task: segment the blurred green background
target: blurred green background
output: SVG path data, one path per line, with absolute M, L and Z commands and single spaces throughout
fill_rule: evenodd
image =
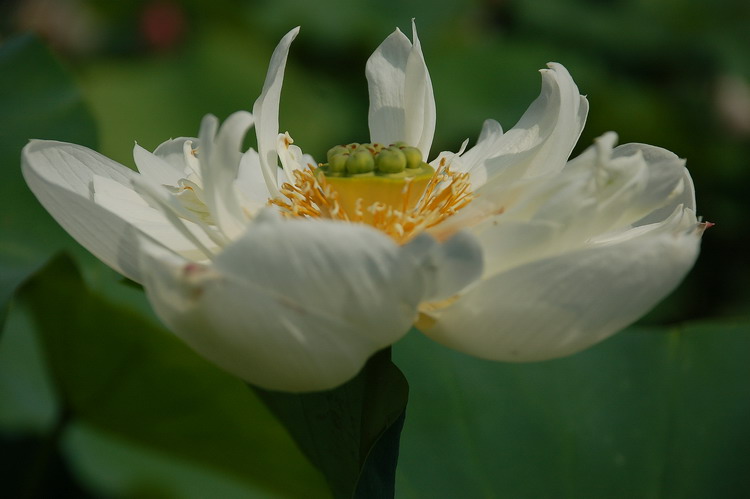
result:
M 3 171 L 0 302 L 6 303 L 16 286 L 38 271 L 2 312 L 5 324 L 0 341 L 0 482 L 2 497 L 326 497 L 324 483 L 245 386 L 199 359 L 160 327 L 140 294 L 82 251 L 55 225 L 26 190 L 20 176 L 19 152 L 29 138 L 59 139 L 85 144 L 131 167 L 133 140 L 150 150 L 167 138 L 196 135 L 201 116 L 250 109 L 260 90 L 274 44 L 294 25 L 303 28 L 291 51 L 282 97 L 280 123 L 303 149 L 319 158 L 333 144 L 367 139 L 367 90 L 363 71 L 367 57 L 396 26 L 410 35 L 410 19 L 415 17 L 435 92 L 438 122 L 433 152 L 456 149 L 465 138 L 475 139 L 485 118 L 496 118 L 508 130 L 540 91 L 539 70 L 550 60 L 565 64 L 592 108 L 576 154 L 607 130 L 617 131 L 621 141 L 659 144 L 686 159 L 696 185 L 699 214 L 717 225 L 705 234 L 699 262 L 680 288 L 633 329 L 569 359 L 524 366 L 492 364 L 449 352 L 413 333 L 395 347 L 395 356 L 412 386 L 396 497 L 750 497 L 750 367 L 750 266 L 746 256 L 750 142 L 750 4 L 744 0 L 551 0 L 211 1 L 22 0 L 0 3 L 0 167 Z M 48 261 L 62 247 L 74 258 Z

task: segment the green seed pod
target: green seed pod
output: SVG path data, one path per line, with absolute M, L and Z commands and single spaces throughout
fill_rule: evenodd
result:
M 341 174 L 346 173 L 346 165 L 347 161 L 350 156 L 348 153 L 339 153 L 329 158 L 328 169 L 330 173 L 336 173 Z
M 403 172 L 407 163 L 406 157 L 401 150 L 396 147 L 392 147 L 382 150 L 376 157 L 375 161 L 378 171 L 389 174 Z
M 349 151 L 346 147 L 341 145 L 338 145 L 333 147 L 327 151 L 327 159 L 330 163 L 332 157 L 339 155 L 343 153 L 348 153 Z
M 422 163 L 422 155 L 420 151 L 415 147 L 402 147 L 401 150 L 404 155 L 405 155 L 407 163 L 406 164 L 406 168 L 412 169 L 419 168 Z
M 369 151 L 366 150 L 362 151 L 356 151 L 347 158 L 346 163 L 346 170 L 350 175 L 372 172 L 375 166 L 375 161 Z
M 402 141 L 398 141 L 390 145 L 392 147 L 400 147 L 398 148 L 408 147 L 408 145 L 406 142 Z

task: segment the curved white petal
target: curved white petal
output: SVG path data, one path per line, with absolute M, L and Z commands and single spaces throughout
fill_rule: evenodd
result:
M 105 263 L 132 280 L 140 282 L 141 278 L 138 262 L 137 228 L 117 214 L 96 203 L 94 198 L 93 181 L 95 176 L 108 178 L 115 182 L 129 186 L 132 179 L 138 176 L 135 172 L 85 147 L 60 142 L 33 140 L 23 149 L 22 156 L 23 175 L 27 184 L 40 202 L 62 227 L 82 245 Z
M 263 174 L 258 154 L 255 150 L 250 149 L 243 154 L 240 161 L 238 175 L 235 184 L 244 208 L 252 215 L 263 207 L 267 205 L 270 195 Z
M 694 185 L 691 177 L 685 165 L 685 161 L 667 149 L 645 144 L 635 143 L 627 143 L 614 148 L 612 155 L 613 158 L 630 156 L 640 154 L 649 165 L 650 178 L 649 182 L 648 199 L 655 201 L 661 200 L 665 205 L 654 211 L 636 223 L 636 225 L 643 225 L 660 221 L 669 216 L 677 206 L 681 205 L 694 211 L 696 210 L 696 203 Z M 674 175 L 680 175 L 682 182 L 680 192 L 673 192 Z
M 596 246 L 533 262 L 496 275 L 471 288 L 453 304 L 431 313 L 434 325 L 424 331 L 430 337 L 453 348 L 487 359 L 511 361 L 534 361 L 558 357 L 574 353 L 602 340 L 638 319 L 677 286 L 697 258 L 701 230 L 691 210 L 679 208 L 671 218 L 647 231 L 636 229 L 638 235 L 604 242 Z
M 258 217 L 244 236 L 230 245 L 208 266 L 189 263 L 162 249 L 147 245 L 142 264 L 146 291 L 157 313 L 173 331 L 200 353 L 226 370 L 249 382 L 268 389 L 292 391 L 320 390 L 337 386 L 356 374 L 371 354 L 397 340 L 408 330 L 416 315 L 416 308 L 424 293 L 422 269 L 403 256 L 404 250 L 383 234 L 366 226 L 324 221 L 281 220 L 267 214 Z
M 253 125 L 254 119 L 252 115 L 245 111 L 238 111 L 229 116 L 218 129 L 215 134 L 212 133 L 215 128 L 212 116 L 206 119 L 212 122 L 207 128 L 206 136 L 201 132 L 202 149 L 199 155 L 203 187 L 207 205 L 217 225 L 229 239 L 235 238 L 244 230 L 246 221 L 241 208 L 239 197 L 235 189 L 235 184 L 242 155 L 240 151 L 244 137 L 248 129 Z
M 192 137 L 179 137 L 179 138 L 167 140 L 158 146 L 152 153 L 168 163 L 185 178 L 191 171 L 198 174 L 198 168 L 196 168 L 196 159 L 192 154 L 193 149 L 199 149 L 200 144 L 198 138 Z M 190 153 L 186 154 L 186 149 Z
M 436 112 L 432 86 L 415 26 L 413 22 L 413 45 L 398 28 L 381 44 L 367 61 L 366 70 L 370 100 L 368 118 L 371 141 L 386 144 L 402 141 L 419 148 L 423 155 L 423 160 L 427 161 L 434 134 Z
M 464 167 L 471 175 L 475 190 L 479 185 L 473 179 L 507 183 L 520 178 L 526 178 L 557 172 L 563 168 L 582 131 L 588 111 L 588 102 L 581 94 L 567 70 L 561 64 L 551 63 L 542 71 L 542 89 L 538 98 L 534 101 L 515 126 L 503 134 L 498 124 L 486 121 L 477 144 L 462 156 Z
M 298 26 L 285 35 L 274 50 L 261 94 L 254 104 L 252 112 L 256 120 L 256 128 L 259 156 L 263 174 L 269 191 L 273 197 L 281 196 L 277 187 L 277 178 L 278 172 L 277 161 L 276 140 L 279 130 L 278 116 L 281 91 L 286 63 L 290 46 L 299 31 Z
M 609 133 L 598 139 L 594 145 L 568 164 L 559 174 L 518 182 L 509 187 L 498 184 L 486 188 L 475 206 L 469 207 L 464 217 L 471 216 L 472 211 L 485 211 L 485 217 L 470 229 L 487 249 L 485 276 L 489 276 L 527 262 L 583 247 L 592 239 L 608 233 L 616 233 L 635 225 L 660 222 L 673 213 L 680 201 L 694 197 L 685 178 L 684 162 L 668 151 L 643 145 L 613 148 L 616 138 L 615 134 Z

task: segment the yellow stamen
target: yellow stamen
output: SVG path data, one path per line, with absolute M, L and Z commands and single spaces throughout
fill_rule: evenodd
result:
M 452 172 L 444 160 L 434 174 L 423 179 L 416 177 L 410 178 L 364 177 L 360 183 L 350 177 L 343 181 L 336 177 L 327 177 L 314 168 L 294 171 L 295 182 L 282 184 L 281 192 L 287 199 L 269 199 L 269 204 L 279 207 L 283 215 L 290 217 L 324 218 L 369 224 L 387 234 L 401 245 L 418 233 L 440 223 L 470 203 L 473 198 L 468 174 Z

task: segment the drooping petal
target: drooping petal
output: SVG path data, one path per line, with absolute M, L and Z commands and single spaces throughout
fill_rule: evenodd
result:
M 370 100 L 368 118 L 371 141 L 386 144 L 402 141 L 419 148 L 423 155 L 423 161 L 427 160 L 434 134 L 436 111 L 431 81 L 424 59 L 414 23 L 413 24 L 413 45 L 398 28 L 376 50 L 367 62 L 366 69 Z
M 138 228 L 119 215 L 97 204 L 94 199 L 93 180 L 95 176 L 105 177 L 126 186 L 137 176 L 135 172 L 85 147 L 60 142 L 33 140 L 23 149 L 22 158 L 23 175 L 27 184 L 40 202 L 62 227 L 82 245 L 109 266 L 136 282 L 140 282 L 141 278 L 138 262 Z
M 172 330 L 200 353 L 226 370 L 251 383 L 273 390 L 306 391 L 331 388 L 354 376 L 372 353 L 394 342 L 408 330 L 416 315 L 416 308 L 424 293 L 425 286 L 421 268 L 402 256 L 404 250 L 383 234 L 366 226 L 324 221 L 281 220 L 265 211 L 251 226 L 246 235 L 231 244 L 208 266 L 189 263 L 162 249 L 148 246 L 143 261 L 146 291 L 158 314 Z
M 448 346 L 487 359 L 510 361 L 534 361 L 558 357 L 574 353 L 602 340 L 638 319 L 678 285 L 697 257 L 701 228 L 697 223 L 693 211 L 679 207 L 668 220 L 647 230 L 635 229 L 638 235 L 605 241 L 595 246 L 532 262 L 496 275 L 471 288 L 450 306 L 426 312 L 430 317 L 420 323 L 428 336 Z
M 279 130 L 278 116 L 281 91 L 286 63 L 290 46 L 299 31 L 298 26 L 285 35 L 274 50 L 261 94 L 254 104 L 252 113 L 255 116 L 259 158 L 265 180 L 269 191 L 274 198 L 280 196 L 276 180 L 278 175 L 276 141 Z
M 513 128 L 504 133 L 494 121 L 486 121 L 478 143 L 462 156 L 462 165 L 471 175 L 474 188 L 480 187 L 479 182 L 495 180 L 506 183 L 522 178 L 527 178 L 560 171 L 565 164 L 582 131 L 588 111 L 588 102 L 580 93 L 567 70 L 561 64 L 549 63 L 549 69 L 542 69 L 542 89 L 540 94 Z

